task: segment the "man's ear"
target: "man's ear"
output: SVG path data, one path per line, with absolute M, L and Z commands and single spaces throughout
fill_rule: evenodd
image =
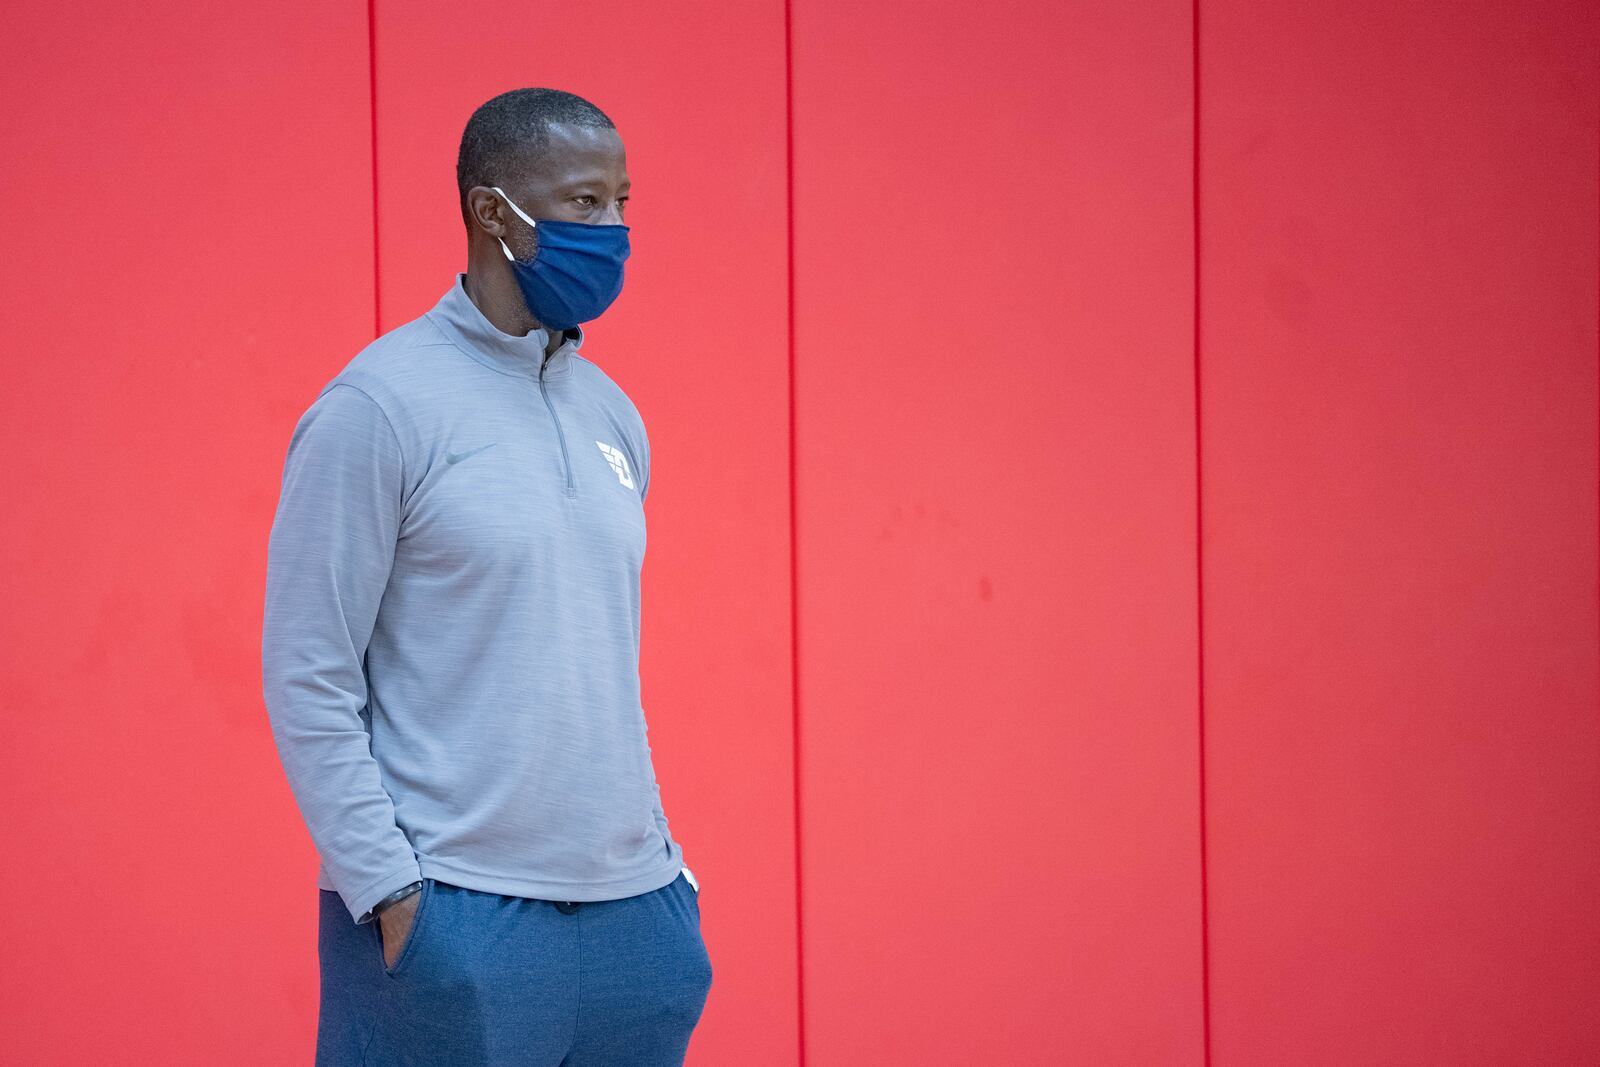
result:
M 468 204 L 470 213 L 477 228 L 492 237 L 501 238 L 507 234 L 507 226 L 503 215 L 504 203 L 500 196 L 490 188 L 482 186 L 474 186 L 468 193 Z

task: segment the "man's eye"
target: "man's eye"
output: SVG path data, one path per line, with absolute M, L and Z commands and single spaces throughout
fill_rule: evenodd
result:
M 581 197 L 574 198 L 580 201 L 589 201 L 591 202 L 595 200 L 595 197 L 589 195 L 579 196 Z

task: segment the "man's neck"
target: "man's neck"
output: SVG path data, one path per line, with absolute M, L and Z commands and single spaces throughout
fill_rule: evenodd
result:
M 511 336 L 524 336 L 540 326 L 529 312 L 516 280 L 506 272 L 475 271 L 469 263 L 463 284 L 467 295 L 490 322 L 498 329 Z M 549 356 L 566 341 L 565 332 L 551 330 L 545 349 L 545 355 Z

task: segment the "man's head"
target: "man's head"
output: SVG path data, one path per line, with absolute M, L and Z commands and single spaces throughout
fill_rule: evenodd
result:
M 611 120 L 599 108 L 579 96 L 556 89 L 526 87 L 501 94 L 481 105 L 468 120 L 460 145 L 457 173 L 462 215 L 472 245 L 477 244 L 498 252 L 501 238 L 519 260 L 531 257 L 536 247 L 536 230 L 520 220 L 493 189 L 497 186 L 530 217 L 594 224 L 621 224 L 630 186 L 622 142 Z

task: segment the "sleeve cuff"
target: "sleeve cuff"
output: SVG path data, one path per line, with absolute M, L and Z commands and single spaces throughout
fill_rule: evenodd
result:
M 370 914 L 372 908 L 385 897 L 406 885 L 423 878 L 419 866 L 414 857 L 411 862 L 368 886 L 353 898 L 345 898 L 345 902 L 354 922 L 359 925 L 371 922 L 376 917 Z

